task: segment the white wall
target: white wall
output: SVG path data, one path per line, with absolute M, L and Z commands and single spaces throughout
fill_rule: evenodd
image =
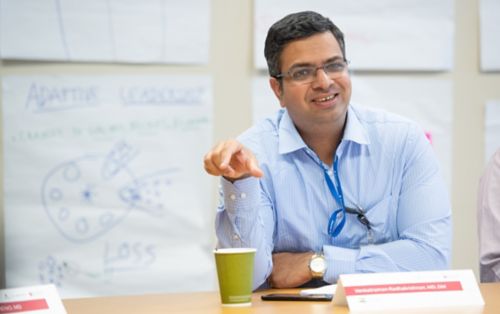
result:
M 471 268 L 477 272 L 478 252 L 475 211 L 478 181 L 484 166 L 484 105 L 487 100 L 500 98 L 500 73 L 480 73 L 479 68 L 479 0 L 455 0 L 456 35 L 455 40 L 455 64 L 452 72 L 440 73 L 374 73 L 380 75 L 407 75 L 423 78 L 445 78 L 451 80 L 454 86 L 453 165 L 452 197 L 454 229 L 453 258 L 452 268 Z M 212 19 L 210 60 L 207 66 L 142 65 L 112 64 L 78 64 L 4 61 L 0 63 L 0 75 L 22 74 L 26 75 L 55 74 L 80 75 L 105 74 L 171 74 L 182 73 L 211 75 L 214 80 L 214 102 L 215 106 L 214 133 L 214 142 L 229 137 L 233 137 L 251 125 L 252 118 L 251 107 L 251 79 L 254 75 L 252 50 L 253 4 L 252 0 L 212 0 Z M 0 268 L 4 269 L 3 236 L 2 237 Z M 215 212 L 216 196 L 213 204 L 207 204 L 207 211 Z M 0 212 L 1 230 L 3 234 L 3 208 Z M 215 196 L 217 180 L 213 178 L 213 190 Z M 1 271 L 0 278 L 4 283 L 4 271 Z M 200 164 L 192 166 L 200 167 L 202 160 L 200 155 Z

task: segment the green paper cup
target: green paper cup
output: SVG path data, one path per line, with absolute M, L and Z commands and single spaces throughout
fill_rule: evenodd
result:
M 252 287 L 255 249 L 253 248 L 228 248 L 226 249 L 218 249 L 214 250 L 217 271 L 218 277 L 221 302 L 223 306 L 251 306 Z

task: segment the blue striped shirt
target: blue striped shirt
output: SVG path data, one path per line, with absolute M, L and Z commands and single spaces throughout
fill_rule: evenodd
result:
M 324 280 L 330 283 L 335 283 L 341 273 L 431 270 L 449 268 L 452 235 L 451 210 L 448 194 L 433 149 L 418 125 L 400 116 L 380 111 L 350 105 L 343 137 L 336 151 L 338 170 L 346 208 L 362 207 L 372 227 L 371 240 L 366 226 L 360 223 L 355 215 L 347 214 L 345 227 L 335 239 L 328 234 L 327 225 L 331 213 L 340 207 L 329 190 L 324 175 L 324 168 L 335 183 L 332 167 L 323 163 L 315 153 L 304 143 L 286 110 L 282 109 L 271 119 L 267 119 L 244 132 L 239 138 L 240 142 L 255 153 L 265 177 L 241 179 L 233 183 L 221 178 L 221 199 L 216 218 L 216 230 L 219 247 L 257 247 L 254 275 L 254 288 L 261 286 L 272 272 L 272 252 L 288 252 L 323 251 L 327 260 L 327 269 Z

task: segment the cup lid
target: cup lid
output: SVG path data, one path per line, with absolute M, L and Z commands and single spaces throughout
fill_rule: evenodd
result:
M 219 254 L 226 254 L 243 253 L 247 253 L 256 252 L 256 248 L 216 248 L 214 251 L 214 253 Z

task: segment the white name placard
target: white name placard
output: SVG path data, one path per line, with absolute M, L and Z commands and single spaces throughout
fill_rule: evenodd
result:
M 66 314 L 66 311 L 62 303 L 56 288 L 54 285 L 42 285 L 38 286 L 34 286 L 17 288 L 5 289 L 0 290 L 0 314 L 15 313 L 28 313 L 33 314 L 37 313 L 52 314 Z
M 483 306 L 484 303 L 472 270 L 452 270 L 447 271 L 401 272 L 388 273 L 356 274 L 341 275 L 337 283 L 337 288 L 333 302 L 337 305 L 348 305 L 350 311 L 378 311 L 406 309 L 456 307 Z

